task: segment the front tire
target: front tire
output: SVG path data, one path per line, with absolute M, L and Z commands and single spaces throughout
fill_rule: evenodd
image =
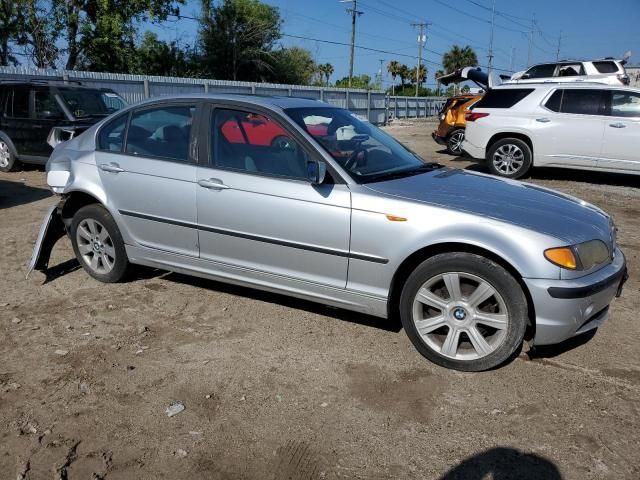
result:
M 118 282 L 125 278 L 130 265 L 127 256 L 123 239 L 115 222 L 109 213 L 102 205 L 92 204 L 79 209 L 73 217 L 70 230 L 72 245 L 77 259 L 87 273 L 95 279 L 105 283 L 113 283 Z
M 464 371 L 483 371 L 500 365 L 510 358 L 522 343 L 527 325 L 528 313 L 527 302 L 523 291 L 516 279 L 500 265 L 480 255 L 459 252 L 436 255 L 422 262 L 407 279 L 400 298 L 400 315 L 404 329 L 416 349 L 426 358 L 443 367 Z
M 532 165 L 532 151 L 528 144 L 522 140 L 517 138 L 505 138 L 499 140 L 492 145 L 488 151 L 487 160 L 488 166 L 491 172 L 495 175 L 513 179 L 519 179 L 526 175 L 529 171 Z
M 456 129 L 451 132 L 447 138 L 446 148 L 449 154 L 458 156 L 462 154 L 462 143 L 464 139 L 465 129 Z
M 16 159 L 15 153 L 12 150 L 8 143 L 4 139 L 0 138 L 0 172 L 9 172 L 14 170 L 18 167 L 19 163 Z

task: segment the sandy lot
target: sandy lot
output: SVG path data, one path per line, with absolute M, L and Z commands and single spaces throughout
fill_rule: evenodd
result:
M 55 200 L 45 187 L 45 173 L 34 168 L 0 176 L 0 479 L 401 479 L 640 479 L 640 358 L 639 351 L 640 272 L 640 177 L 553 170 L 535 171 L 530 180 L 586 199 L 613 214 L 619 227 L 619 240 L 627 256 L 631 275 L 622 298 L 613 303 L 610 319 L 592 339 L 524 355 L 495 371 L 468 375 L 433 366 L 416 352 L 398 324 L 280 296 L 143 268 L 128 284 L 100 285 L 79 268 L 66 238 L 56 246 L 48 275 L 36 274 L 25 281 L 25 270 L 43 213 Z M 479 168 L 468 162 L 445 155 L 429 136 L 434 124 L 419 123 L 387 129 L 426 158 L 460 168 Z M 181 401 L 187 409 L 170 419 L 164 411 L 172 401 Z

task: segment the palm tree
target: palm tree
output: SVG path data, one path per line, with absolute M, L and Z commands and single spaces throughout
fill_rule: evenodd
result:
M 393 82 L 392 85 L 392 95 L 395 95 L 395 84 L 396 78 L 399 74 L 401 65 L 398 61 L 394 60 L 392 62 L 391 60 L 387 66 L 387 71 L 391 74 Z
M 440 69 L 436 71 L 434 76 L 437 84 L 436 95 L 440 96 L 440 77 L 444 76 L 445 74 L 445 72 L 441 69 Z
M 478 61 L 477 56 L 473 49 L 469 46 L 461 47 L 455 44 L 450 50 L 443 55 L 442 63 L 448 74 L 456 70 L 464 67 L 477 65 Z M 457 91 L 457 84 L 456 89 Z
M 411 78 L 411 69 L 406 65 L 405 64 L 401 64 L 399 68 L 398 75 L 401 80 L 401 84 L 404 88 L 405 83 L 405 79 L 410 78 Z
M 329 81 L 330 77 L 334 72 L 334 68 L 330 63 L 326 63 L 318 66 L 318 70 L 321 74 L 325 76 L 326 80 L 326 85 L 328 88 L 329 84 Z

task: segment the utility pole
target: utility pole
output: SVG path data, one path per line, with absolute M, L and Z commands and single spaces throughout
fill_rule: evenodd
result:
M 510 66 L 510 70 L 512 74 L 515 73 L 515 51 L 516 51 L 515 47 L 512 47 L 511 49 Z
M 532 51 L 533 39 L 536 20 L 535 22 L 535 14 L 533 14 L 531 28 L 529 40 L 528 52 L 527 61 L 527 68 L 532 65 L 531 64 L 531 59 Z
M 493 44 L 494 34 L 495 12 L 495 0 L 493 0 L 492 5 L 491 29 L 490 38 L 490 42 L 488 54 L 488 74 L 490 77 L 492 70 L 492 64 L 494 55 L 493 54 Z
M 351 42 L 350 56 L 349 73 L 349 77 L 348 86 L 351 87 L 352 85 L 353 72 L 354 58 L 355 40 L 356 24 L 356 18 L 365 13 L 357 10 L 357 0 L 340 0 L 340 3 L 351 3 L 351 8 L 346 9 L 347 13 L 351 14 L 352 19 Z
M 379 79 L 378 79 L 380 86 L 381 91 L 383 88 L 383 64 L 385 59 L 381 59 L 383 58 L 379 59 L 380 64 L 380 68 L 378 74 Z
M 427 38 L 425 30 L 431 23 L 423 22 L 418 23 L 413 23 L 411 26 L 418 27 L 419 31 L 417 39 L 418 47 L 418 52 L 416 74 L 416 84 L 415 97 L 418 97 L 420 83 L 420 69 L 421 65 L 422 49 L 425 43 Z
M 562 32 L 561 30 L 559 35 L 558 42 L 556 58 L 556 61 L 559 61 L 560 56 L 561 44 L 562 36 Z

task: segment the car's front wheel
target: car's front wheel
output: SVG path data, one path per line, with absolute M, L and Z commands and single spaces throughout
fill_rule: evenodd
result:
M 460 155 L 462 152 L 462 144 L 464 140 L 465 130 L 463 129 L 456 129 L 451 132 L 447 139 L 446 147 L 448 152 L 453 155 Z
M 402 292 L 400 302 L 400 314 L 404 329 L 417 350 L 428 359 L 441 366 L 464 371 L 482 371 L 498 366 L 510 358 L 522 343 L 525 333 L 528 315 L 526 298 L 518 282 L 506 269 L 491 260 L 476 254 L 457 252 L 436 255 L 422 262 L 407 279 Z
M 101 282 L 112 283 L 122 280 L 126 275 L 129 265 L 124 243 L 118 227 L 109 213 L 102 205 L 92 204 L 79 209 L 73 217 L 70 230 L 72 243 L 75 254 L 79 262 L 88 274 Z
M 8 172 L 13 170 L 17 167 L 18 163 L 15 156 L 7 142 L 0 137 L 0 171 L 4 172 Z
M 532 151 L 528 144 L 522 140 L 517 138 L 505 138 L 497 141 L 490 147 L 487 155 L 488 167 L 493 174 L 509 178 L 516 179 L 520 178 L 527 174 L 531 167 L 532 163 Z

